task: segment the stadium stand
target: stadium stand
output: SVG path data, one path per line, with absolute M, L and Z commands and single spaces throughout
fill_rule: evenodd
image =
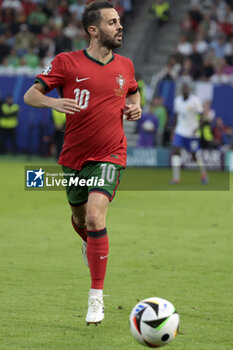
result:
M 166 96 L 166 105 L 169 111 L 171 122 L 173 111 L 173 98 L 182 82 L 188 82 L 193 85 L 194 89 L 206 83 L 205 88 L 210 91 L 202 99 L 204 103 L 210 102 L 207 97 L 215 97 L 211 104 L 217 117 L 211 120 L 205 120 L 205 136 L 208 140 L 208 147 L 221 148 L 226 132 L 224 131 L 220 141 L 216 142 L 213 131 L 218 125 L 218 120 L 221 120 L 224 126 L 223 130 L 229 129 L 229 136 L 231 133 L 231 128 L 233 123 L 230 111 L 232 107 L 229 100 L 225 97 L 232 92 L 231 86 L 233 82 L 233 6 L 232 1 L 226 0 L 197 0 L 183 1 L 181 0 L 174 5 L 171 1 L 171 9 L 169 19 L 161 29 L 153 19 L 148 22 L 147 37 L 145 41 L 143 49 L 139 55 L 135 57 L 136 67 L 140 72 L 144 78 L 146 83 L 150 85 L 147 95 L 148 106 L 156 94 L 164 92 Z M 225 96 L 224 103 L 227 107 L 223 109 L 222 102 Z M 223 91 L 229 91 L 229 94 L 224 95 Z M 156 31 L 157 36 L 153 35 Z M 169 92 L 172 97 L 168 96 Z M 209 141 L 213 138 L 212 142 Z
M 178 27 L 179 32 L 178 39 L 174 40 L 177 44 L 172 47 L 172 53 L 167 62 L 166 68 L 160 70 L 160 79 L 166 77 L 169 73 L 169 79 L 175 79 L 182 77 L 190 81 L 200 80 L 209 81 L 215 84 L 222 83 L 224 84 L 233 82 L 233 6 L 231 1 L 225 0 L 212 1 L 206 0 L 191 0 L 189 6 Z M 161 53 L 161 47 L 157 46 L 160 53 Z
M 172 71 L 168 79 L 175 80 L 193 82 L 199 81 L 206 82 L 210 82 L 212 86 L 231 85 L 233 81 L 233 6 L 232 1 L 226 0 L 218 0 L 214 1 L 204 0 L 191 0 L 189 7 L 180 23 L 180 31 L 176 46 L 173 53 L 168 62 L 167 68 L 160 72 L 159 79 L 167 79 L 167 72 Z M 211 121 L 213 130 L 220 119 L 224 123 L 221 117 Z M 229 117 L 225 122 L 233 124 Z M 215 140 L 212 145 L 217 147 Z M 221 138 L 220 144 L 223 143 Z
M 36 68 L 45 66 L 58 53 L 62 51 L 73 51 L 87 47 L 87 37 L 82 27 L 81 18 L 85 5 L 92 1 L 84 0 L 64 0 L 60 1 L 56 0 L 51 0 L 47 1 L 41 0 L 0 0 L 0 58 L 1 72 L 7 71 L 9 67 L 13 68 L 17 71 L 17 67 L 21 67 L 18 71 L 22 74 L 24 66 L 26 74 L 29 68 Z M 113 4 L 120 14 L 124 23 L 130 20 L 134 14 L 134 9 L 138 2 L 129 0 L 112 0 Z

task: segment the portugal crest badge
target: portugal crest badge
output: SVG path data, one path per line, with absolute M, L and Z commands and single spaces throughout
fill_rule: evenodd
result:
M 117 90 L 116 88 L 115 91 L 116 95 L 122 97 L 125 93 L 124 87 L 125 85 L 125 80 L 123 76 L 123 75 L 118 74 L 118 77 L 116 78 L 116 82 L 118 86 Z

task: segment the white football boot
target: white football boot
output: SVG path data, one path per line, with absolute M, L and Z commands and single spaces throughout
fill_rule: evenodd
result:
M 87 242 L 83 240 L 82 243 L 82 256 L 84 263 L 88 268 L 89 266 L 87 256 Z
M 86 317 L 86 321 L 87 325 L 94 324 L 99 324 L 104 318 L 104 310 L 103 295 L 97 295 L 90 291 L 89 294 L 88 305 L 88 309 Z

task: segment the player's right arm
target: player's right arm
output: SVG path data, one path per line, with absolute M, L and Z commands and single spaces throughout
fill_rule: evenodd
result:
M 24 102 L 29 105 L 33 107 L 40 108 L 51 108 L 56 110 L 56 111 L 68 114 L 75 114 L 75 113 L 80 111 L 81 109 L 78 105 L 75 99 L 63 98 L 53 98 L 45 95 L 46 92 L 44 88 L 41 84 L 37 83 L 36 83 L 30 87 L 27 91 L 24 96 Z

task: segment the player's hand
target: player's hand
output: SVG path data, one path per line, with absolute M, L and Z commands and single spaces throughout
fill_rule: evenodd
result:
M 74 113 L 79 112 L 83 109 L 79 106 L 78 106 L 77 102 L 75 99 L 63 98 L 58 98 L 60 99 L 55 99 L 54 103 L 54 107 L 53 105 L 52 108 L 59 112 L 65 113 L 68 114 L 76 114 Z
M 126 104 L 125 107 L 124 113 L 126 117 L 126 120 L 133 121 L 135 121 L 141 118 L 142 111 L 140 106 L 137 104 Z

